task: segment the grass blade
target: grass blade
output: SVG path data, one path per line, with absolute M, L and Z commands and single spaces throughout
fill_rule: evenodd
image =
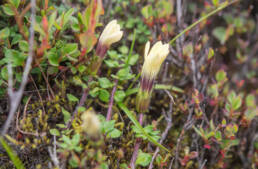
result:
M 227 2 L 227 1 L 223 3 L 217 8 L 211 12 L 201 18 L 197 21 L 192 24 L 185 29 L 171 40 L 169 43 L 171 45 L 180 37 L 188 31 L 197 25 L 211 16 L 222 10 L 227 7 L 240 0 L 235 0 L 231 2 Z
M 140 124 L 135 118 L 132 113 L 124 104 L 120 102 L 119 104 L 118 102 L 118 105 L 126 114 L 129 118 L 134 124 L 138 129 L 140 129 L 143 134 L 147 137 L 148 141 L 152 142 L 155 145 L 159 147 L 159 148 L 164 150 L 168 152 L 169 154 L 170 152 L 171 151 L 167 149 L 167 148 L 160 144 L 154 139 L 145 132 L 143 128 Z
M 12 149 L 7 143 L 4 139 L 4 138 L 0 136 L 0 142 L 3 147 L 6 151 L 9 157 L 17 169 L 25 169 L 25 168 L 22 162 L 16 154 Z

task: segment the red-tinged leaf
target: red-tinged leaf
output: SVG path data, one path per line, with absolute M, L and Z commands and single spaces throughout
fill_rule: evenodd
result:
M 87 48 L 83 48 L 81 51 L 81 55 L 79 56 L 83 57 L 87 52 Z
M 40 48 L 37 50 L 37 56 L 39 57 L 43 55 L 45 50 L 49 49 L 50 48 L 52 47 L 50 46 L 48 40 L 49 42 L 48 35 L 48 21 L 46 16 L 43 16 L 42 20 L 41 24 L 42 22 L 42 27 L 45 33 L 45 37 L 43 37 Z
M 92 0 L 90 6 L 85 10 L 84 14 L 84 18 L 85 20 L 83 22 L 86 28 L 86 31 L 89 31 L 94 32 L 96 27 L 96 23 L 97 24 L 99 20 L 99 16 L 104 14 L 104 10 L 102 5 L 102 1 L 100 0 Z
M 238 88 L 241 88 L 244 84 L 245 81 L 243 80 L 239 81 L 237 81 L 237 84 Z
M 82 48 L 87 49 L 86 52 L 86 53 L 90 52 L 96 43 L 97 42 L 97 38 L 94 33 L 95 32 L 88 31 L 79 35 L 79 38 Z
M 208 144 L 206 144 L 205 143 L 204 148 L 209 149 L 212 147 Z
M 194 151 L 190 153 L 189 158 L 192 159 L 196 158 L 198 156 L 198 152 Z
M 190 159 L 188 155 L 184 156 L 184 159 L 180 159 L 180 162 L 182 166 L 185 166 L 189 160 Z
M 48 33 L 48 21 L 46 16 L 43 16 L 42 21 L 42 26 L 45 33 Z
M 223 159 L 225 156 L 225 151 L 224 150 L 220 150 L 220 153 L 222 156 Z
M 64 66 L 60 66 L 59 64 L 58 68 L 60 71 L 61 69 L 61 71 L 66 69 L 66 67 Z

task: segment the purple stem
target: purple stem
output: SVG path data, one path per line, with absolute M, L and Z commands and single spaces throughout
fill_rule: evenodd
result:
M 114 98 L 114 95 L 116 91 L 117 87 L 118 79 L 116 79 L 115 82 L 115 84 L 112 91 L 110 100 L 107 114 L 106 119 L 106 121 L 109 121 L 111 118 L 112 114 L 112 110 Z
M 80 99 L 79 103 L 76 107 L 74 111 L 70 120 L 67 125 L 67 129 L 69 129 L 71 125 L 71 124 L 78 112 L 79 107 L 82 107 L 84 104 L 87 98 L 89 90 L 89 87 L 88 87 L 83 90 L 83 94 L 81 98 Z M 89 84 L 92 80 L 92 77 L 91 76 L 88 82 Z
M 130 164 L 131 169 L 135 169 L 135 164 L 138 154 L 139 148 L 141 144 L 142 140 L 141 138 L 137 138 L 136 141 L 134 148 L 134 151 L 131 159 Z M 141 126 L 143 122 L 143 120 L 144 114 L 142 113 L 140 113 L 139 116 L 139 122 Z

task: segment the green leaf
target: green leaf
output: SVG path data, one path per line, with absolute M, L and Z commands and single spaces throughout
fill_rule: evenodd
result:
M 146 19 L 152 16 L 152 10 L 153 12 L 152 7 L 151 5 L 148 5 L 144 6 L 141 10 L 141 12 L 145 19 L 146 17 Z
M 7 143 L 1 135 L 0 138 L 0 142 L 3 148 L 4 148 L 8 155 L 11 160 L 16 168 L 17 169 L 25 169 L 25 168 L 22 162 L 16 154 L 12 149 Z
M 107 136 L 113 138 L 117 138 L 121 136 L 122 132 L 119 130 L 115 128 L 114 129 L 109 132 L 108 132 Z
M 126 68 L 121 69 L 117 72 L 116 76 L 120 79 L 118 80 L 128 80 L 133 78 L 135 76 L 131 74 L 130 71 L 130 67 L 126 67 Z
M 222 45 L 224 45 L 227 39 L 226 30 L 224 27 L 216 27 L 213 31 L 212 33 L 214 37 L 218 39 Z
M 22 40 L 20 41 L 19 42 L 19 47 L 22 51 L 27 52 L 29 51 L 29 45 L 27 41 L 23 40 Z
M 100 167 L 102 168 L 100 169 L 109 169 L 107 164 L 105 163 L 101 163 Z
M 129 64 L 131 65 L 135 65 L 138 60 L 139 56 L 138 54 L 135 54 L 131 56 L 129 60 Z
M 149 135 L 156 141 L 159 141 L 157 140 L 161 137 L 157 134 L 161 133 L 157 130 L 155 131 L 153 130 L 153 126 L 151 125 L 147 125 L 147 126 L 143 128 L 145 132 Z M 144 139 L 144 140 L 148 138 L 141 132 L 141 130 L 134 125 L 135 126 L 132 126 L 133 131 L 136 133 L 136 137 Z
M 98 81 L 100 85 L 100 87 L 105 89 L 108 88 L 112 87 L 114 85 L 109 81 L 110 80 L 104 77 L 103 78 L 99 78 Z
M 105 121 L 105 118 L 104 120 L 101 124 L 101 132 L 105 134 L 106 134 L 111 131 L 114 130 L 115 122 L 115 120 Z
M 50 64 L 54 66 L 59 66 L 59 55 L 57 53 L 56 48 L 52 48 L 48 53 L 47 51 L 47 57 Z
M 66 125 L 69 121 L 71 117 L 70 113 L 66 110 L 63 108 L 62 107 L 62 112 L 64 117 L 64 121 Z
M 15 15 L 14 10 L 13 12 L 12 8 L 10 4 L 6 4 L 2 5 L 2 7 L 4 11 L 4 13 L 10 16 L 11 16 Z
M 9 37 L 10 33 L 10 31 L 8 27 L 3 28 L 5 29 L 0 30 L 0 39 L 5 39 Z
M 69 101 L 74 102 L 78 102 L 80 100 L 78 98 L 71 94 L 67 94 L 67 97 Z
M 17 44 L 22 38 L 23 40 L 22 35 L 18 34 L 15 34 L 13 37 L 12 42 L 11 40 L 11 45 L 14 45 Z
M 104 102 L 108 102 L 109 100 L 110 95 L 108 91 L 103 89 L 100 89 L 99 92 L 99 99 Z
M 219 70 L 216 74 L 216 78 L 217 82 L 222 82 L 226 80 L 227 79 L 226 72 L 223 70 Z
M 223 140 L 222 139 L 222 136 L 220 131 L 216 131 L 215 134 L 215 138 L 219 141 Z
M 136 127 L 140 129 L 143 134 L 147 137 L 148 141 L 152 142 L 155 145 L 159 147 L 159 148 L 164 150 L 170 153 L 170 151 L 165 147 L 157 142 L 156 140 L 146 133 L 140 124 L 135 118 L 131 112 L 131 111 L 127 109 L 127 108 L 124 104 L 120 102 L 119 104 L 118 102 L 118 105 L 126 114 L 129 118 L 134 124 Z
M 121 46 L 119 49 L 119 51 L 123 54 L 127 54 L 129 52 L 129 48 L 126 46 Z
M 104 60 L 105 63 L 108 67 L 112 68 L 116 68 L 120 66 L 119 62 L 118 61 L 109 59 L 110 60 Z
M 212 0 L 212 2 L 214 6 L 218 6 L 219 4 L 219 0 Z
M 79 162 L 77 158 L 73 156 L 69 159 L 69 164 L 72 168 L 76 168 L 79 167 Z
M 81 74 L 82 73 L 88 68 L 84 65 L 80 65 L 78 68 L 78 70 Z
M 74 135 L 71 141 L 73 145 L 78 145 L 80 141 L 80 133 L 79 135 L 78 133 Z
M 50 15 L 50 17 L 48 23 L 48 31 L 50 31 L 56 20 L 57 15 L 57 11 L 56 11 L 54 12 Z
M 5 52 L 5 57 L 10 60 L 12 64 L 14 67 L 19 66 L 23 66 L 24 62 L 27 57 L 28 56 L 23 53 L 19 52 L 15 50 L 7 49 Z
M 51 135 L 60 136 L 60 134 L 59 130 L 55 129 L 50 129 L 50 133 Z
M 143 151 L 140 151 L 137 157 L 136 164 L 136 165 L 140 165 L 140 166 L 144 167 L 148 166 L 151 161 L 152 157 L 150 154 L 142 152 Z
M 67 24 L 67 23 L 70 19 L 71 15 L 72 16 L 74 9 L 75 8 L 71 8 L 71 9 L 67 11 L 64 15 L 63 22 L 63 26 Z
M 202 138 L 204 135 L 204 134 L 194 126 L 193 127 L 196 133 L 200 135 Z
M 118 59 L 119 58 L 119 54 L 116 52 L 118 51 L 112 50 L 108 51 L 107 52 L 108 56 L 112 59 Z
M 234 111 L 240 108 L 242 104 L 242 99 L 239 95 L 238 97 L 235 97 L 232 102 L 232 107 Z
M 208 60 L 210 60 L 214 55 L 214 50 L 211 48 L 209 48 L 208 56 Z
M 100 88 L 98 87 L 93 88 L 95 89 L 90 90 L 89 94 L 93 97 L 95 98 L 95 97 L 99 95 L 99 92 Z
M 8 80 L 8 71 L 7 66 L 6 66 L 2 68 L 1 71 L 1 76 L 4 80 Z
M 20 0 L 9 0 L 9 2 L 13 4 L 16 8 L 18 8 L 20 3 Z
M 66 55 L 66 54 L 70 55 L 74 53 L 78 50 L 78 44 L 76 43 L 69 43 L 65 44 L 65 45 L 63 49 L 63 54 Z
M 236 96 L 236 93 L 234 91 L 230 92 L 230 93 L 227 97 L 227 99 L 231 105 L 233 101 L 233 100 Z
M 115 93 L 114 98 L 116 102 L 122 102 L 126 96 L 125 92 L 121 90 L 117 90 Z
M 246 98 L 245 100 L 247 107 L 255 107 L 255 102 L 256 104 L 255 97 L 253 94 L 249 94 Z

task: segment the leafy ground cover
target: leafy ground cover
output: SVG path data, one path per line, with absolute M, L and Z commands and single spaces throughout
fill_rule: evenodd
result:
M 0 2 L 0 121 L 1 128 L 0 147 L 0 168 L 94 168 L 98 169 L 129 168 L 195 168 L 202 169 L 217 168 L 256 169 L 258 164 L 257 103 L 258 85 L 258 28 L 257 1 L 238 1 L 208 0 L 190 1 L 176 0 L 68 0 L 64 1 L 52 0 L 37 1 L 33 0 L 5 0 Z M 146 59 L 146 49 L 148 40 L 152 46 L 161 40 L 164 46 L 156 55 L 164 52 L 166 44 L 169 44 L 168 54 L 157 74 L 151 81 L 146 82 L 142 80 L 148 71 L 153 73 L 155 65 L 160 62 L 157 57 L 152 61 L 153 65 L 143 69 Z M 31 67 L 26 80 L 26 68 L 31 58 Z M 105 38 L 103 31 L 108 24 L 111 28 Z M 146 113 L 142 112 L 142 99 L 146 106 Z M 149 84 L 147 93 L 144 87 L 145 83 Z

